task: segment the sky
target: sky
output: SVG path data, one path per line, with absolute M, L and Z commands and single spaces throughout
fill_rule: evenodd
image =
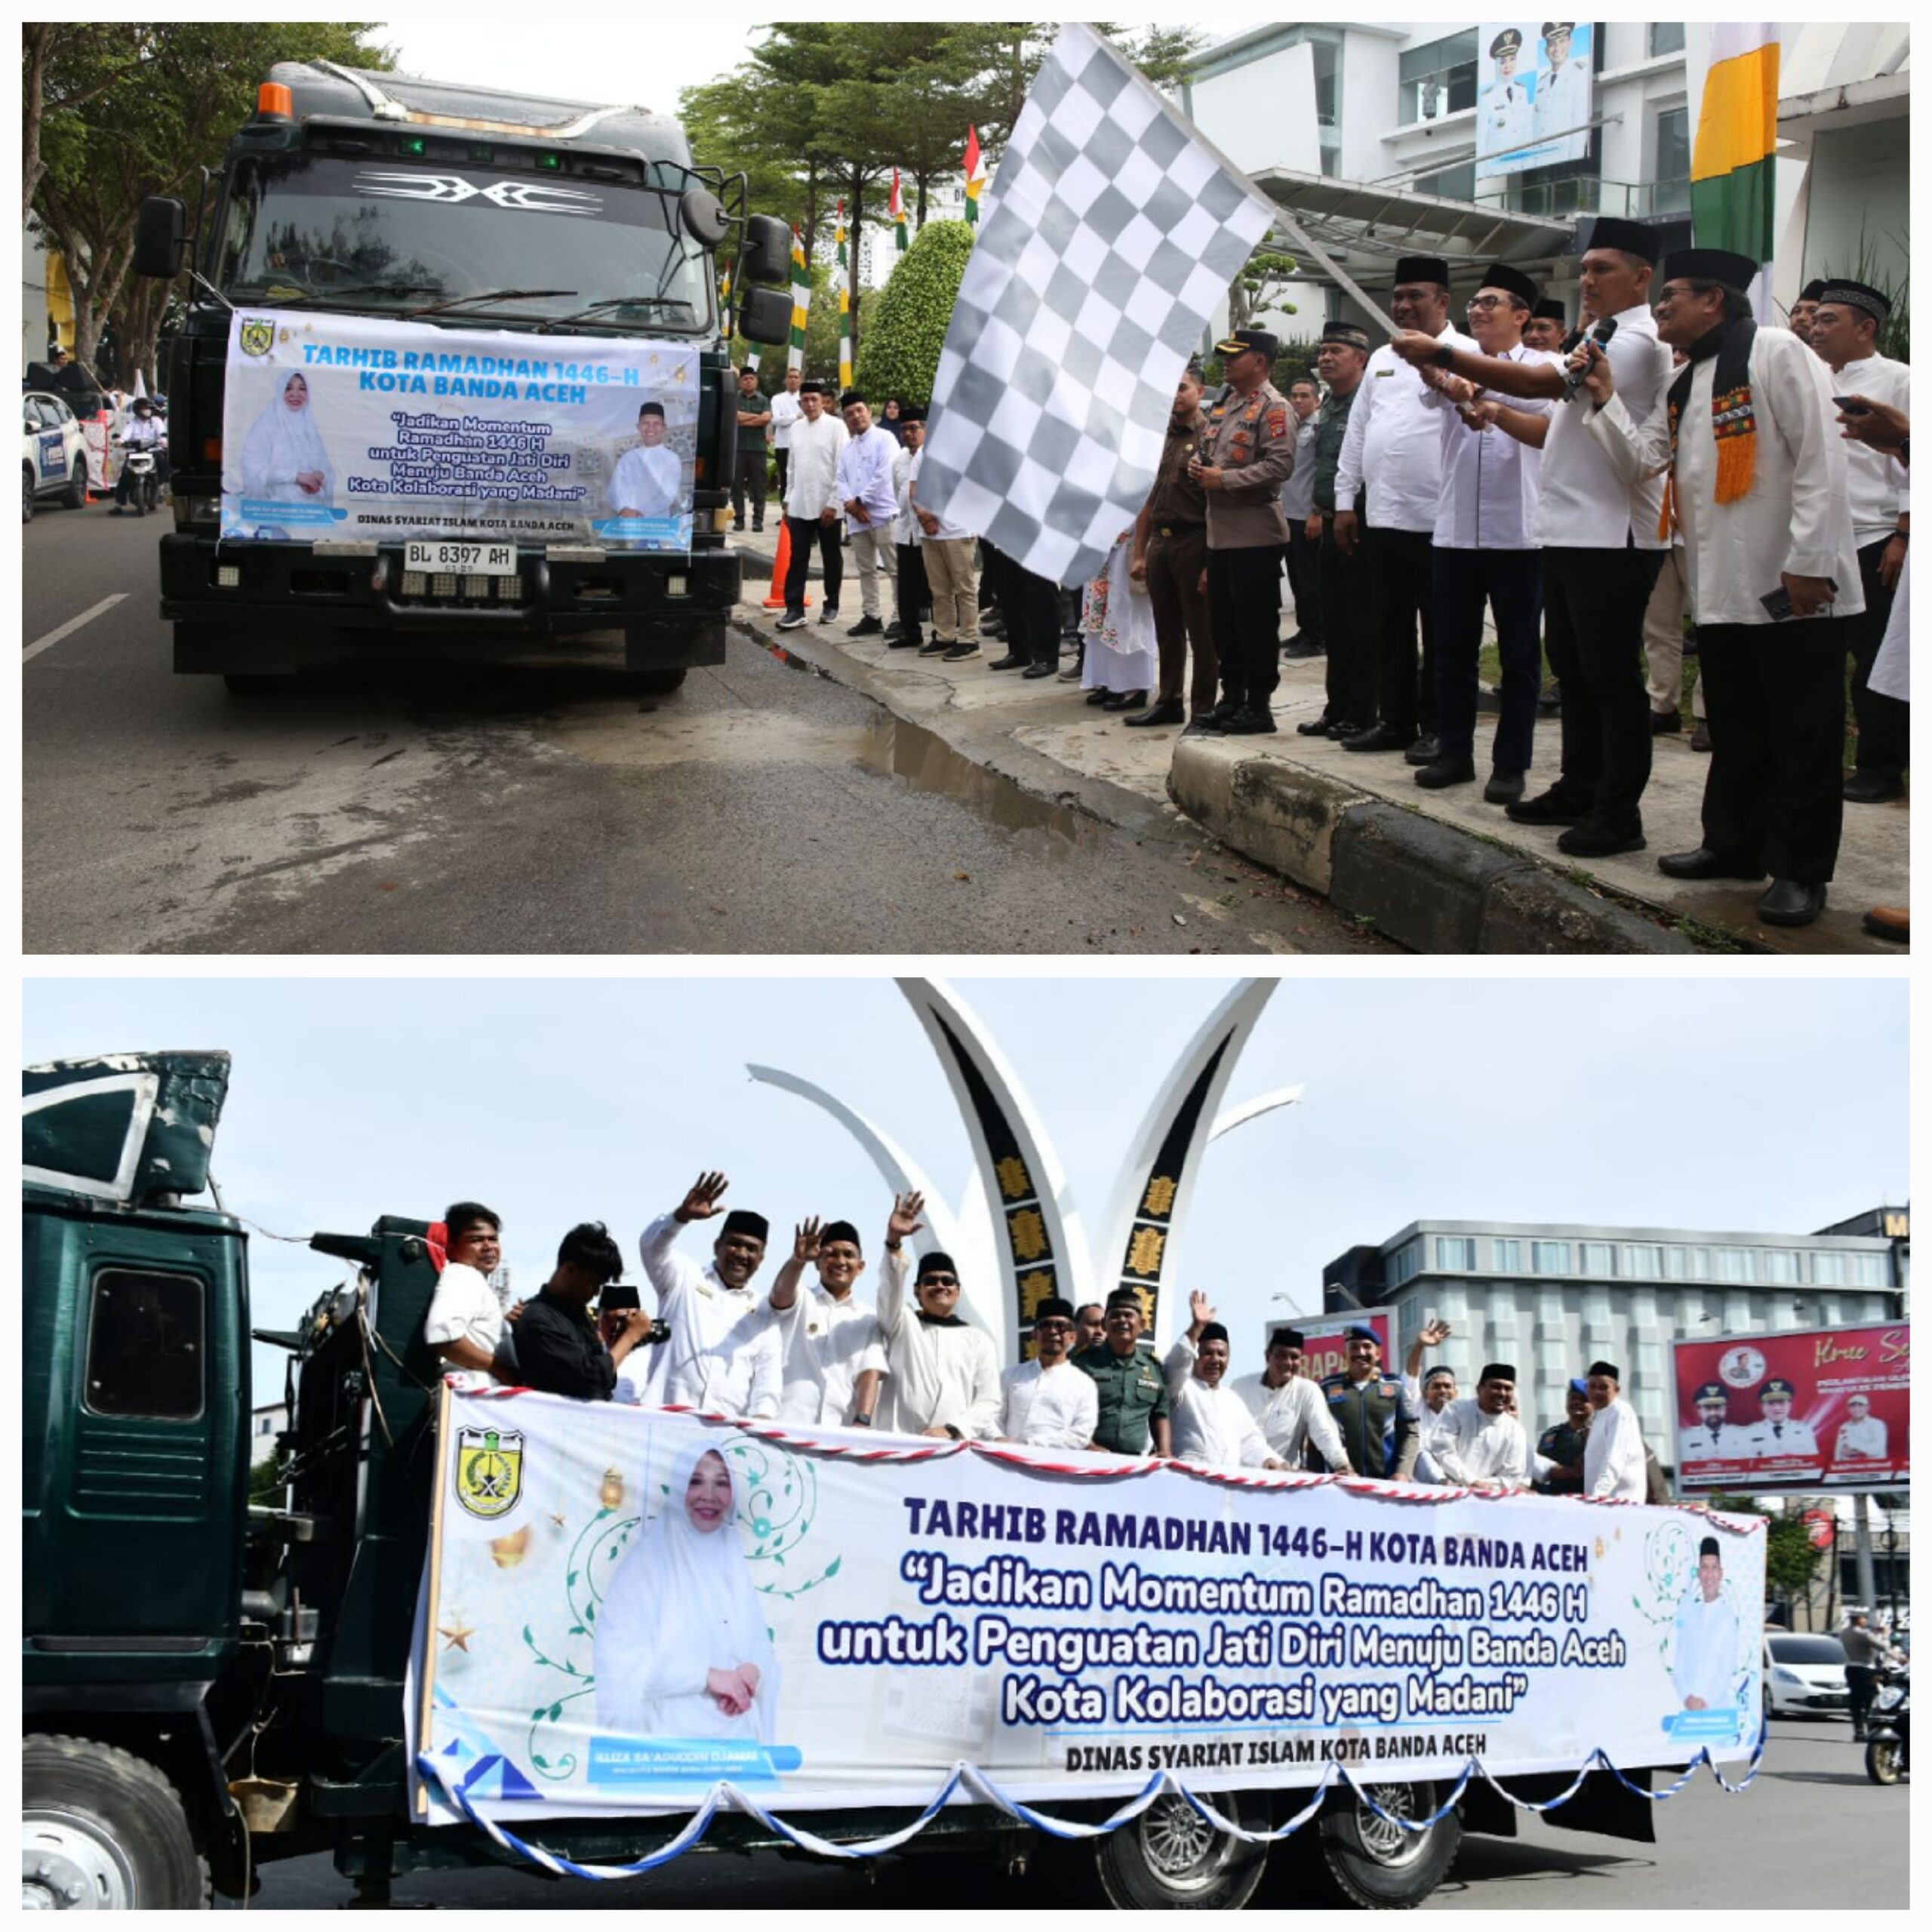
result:
M 225 1048 L 235 1063 L 213 1165 L 227 1208 L 276 1235 L 365 1230 L 384 1213 L 433 1220 L 451 1199 L 476 1197 L 498 1209 L 518 1291 L 541 1286 L 563 1231 L 583 1219 L 605 1220 L 635 1263 L 636 1235 L 708 1167 L 731 1175 L 728 1203 L 758 1208 L 780 1235 L 807 1214 L 854 1220 L 875 1253 L 891 1201 L 869 1161 L 838 1125 L 801 1099 L 748 1080 L 746 1063 L 766 1063 L 827 1087 L 897 1142 L 956 1204 L 971 1174 L 969 1144 L 942 1073 L 910 1009 L 888 977 L 814 977 L 780 963 L 743 978 L 29 978 L 23 1001 L 26 1062 L 115 1051 Z M 1204 1287 L 1237 1340 L 1237 1369 L 1269 1315 L 1319 1308 L 1324 1264 L 1355 1244 L 1384 1242 L 1414 1218 L 1505 1219 L 1800 1234 L 1909 1194 L 1906 985 L 1898 979 L 1388 976 L 1281 980 L 1228 1087 L 1224 1109 L 1284 1086 L 1306 1084 L 1302 1103 L 1247 1123 L 1208 1150 L 1188 1224 L 1177 1232 L 1169 1288 Z M 1232 980 L 1072 977 L 955 980 L 952 989 L 989 1028 L 1044 1119 L 1091 1235 L 1103 1218 L 1131 1136 L 1177 1057 Z M 255 1326 L 284 1326 L 341 1278 L 339 1263 L 260 1236 L 251 1241 Z M 257 1351 L 257 1404 L 280 1395 L 280 1357 Z

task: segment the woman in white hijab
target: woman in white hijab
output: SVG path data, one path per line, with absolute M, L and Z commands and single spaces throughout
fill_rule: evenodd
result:
M 617 1733 L 645 1739 L 734 1738 L 773 1742 L 780 1672 L 765 1626 L 763 1603 L 752 1583 L 737 1535 L 733 1475 L 724 1456 L 700 1440 L 681 1451 L 673 1464 L 666 1503 L 621 1564 L 599 1609 L 594 1651 L 598 1723 Z
M 1081 626 L 1086 641 L 1081 678 L 1088 703 L 1112 711 L 1137 709 L 1144 706 L 1157 678 L 1157 646 L 1152 604 L 1145 583 L 1133 581 L 1131 573 L 1134 532 L 1131 528 L 1115 541 L 1101 574 L 1084 587 Z
M 287 377 L 277 396 L 250 429 L 243 445 L 241 466 L 242 495 L 246 500 L 295 503 L 326 503 L 333 497 L 336 481 L 333 466 L 309 411 L 309 393 L 305 376 L 296 371 Z M 260 534 L 272 534 L 266 522 Z

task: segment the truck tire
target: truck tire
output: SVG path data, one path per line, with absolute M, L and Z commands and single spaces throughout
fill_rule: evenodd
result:
M 1340 1806 L 1324 1811 L 1288 1841 L 1300 1847 L 1306 1875 L 1331 1903 L 1369 1909 L 1412 1909 L 1420 1905 L 1447 1875 L 1460 1847 L 1461 1825 L 1453 1813 L 1423 1833 L 1410 1832 L 1379 1817 L 1352 1793 L 1346 1793 Z M 1417 1783 L 1368 1786 L 1383 1809 L 1398 1815 L 1417 1818 L 1432 1814 L 1441 1801 L 1436 1785 Z
M 67 488 L 62 499 L 66 507 L 78 510 L 85 509 L 88 499 L 88 471 L 85 458 L 76 461 L 71 472 Z
M 685 666 L 632 671 L 628 674 L 629 681 L 637 691 L 648 696 L 667 696 L 675 693 L 685 683 L 688 673 Z
M 239 697 L 272 695 L 289 689 L 294 680 L 289 675 L 272 673 L 229 672 L 222 674 L 225 687 L 229 694 Z
M 181 1800 L 165 1777 L 151 1763 L 119 1749 L 91 1739 L 31 1734 L 23 1740 L 23 1827 L 24 1903 L 45 1909 L 206 1909 L 211 1897 L 208 1866 L 199 1852 Z
M 1158 1798 L 1135 1820 L 1098 1839 L 1069 1845 L 1075 1888 L 1084 1903 L 1118 1910 L 1172 1909 L 1235 1910 L 1245 1906 L 1259 1886 L 1266 1868 L 1269 1849 L 1216 1830 L 1185 1799 L 1170 1793 Z M 1214 1794 L 1215 1807 L 1248 1830 L 1266 1831 L 1272 1823 L 1265 1793 Z

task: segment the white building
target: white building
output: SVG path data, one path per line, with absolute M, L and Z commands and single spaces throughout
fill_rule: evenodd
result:
M 1180 103 L 1204 132 L 1298 220 L 1349 278 L 1377 300 L 1386 296 L 1398 254 L 1440 254 L 1475 266 L 1497 258 L 1514 261 L 1575 311 L 1577 232 L 1598 213 L 1655 223 L 1665 249 L 1688 243 L 1691 147 L 1684 23 L 1611 20 L 1591 29 L 1592 96 L 1579 158 L 1477 178 L 1477 103 L 1492 69 L 1480 25 L 1452 21 L 1422 23 L 1263 23 L 1226 38 L 1195 56 Z M 1861 224 L 1882 270 L 1902 280 L 1906 264 L 1909 28 L 1905 25 L 1787 24 L 1780 54 L 1779 246 L 1774 294 L 1786 303 L 1813 274 L 1853 272 Z M 1312 340 L 1330 315 L 1368 321 L 1346 291 L 1312 261 L 1303 264 L 1310 286 L 1279 328 L 1289 339 Z

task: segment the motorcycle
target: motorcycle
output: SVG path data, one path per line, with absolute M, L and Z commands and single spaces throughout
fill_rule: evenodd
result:
M 1875 1784 L 1894 1786 L 1909 1777 L 1909 1669 L 1881 1672 L 1879 1692 L 1867 1721 L 1866 1767 L 1868 1776 Z
M 123 451 L 123 466 L 129 480 L 125 500 L 138 515 L 144 515 L 159 509 L 162 464 L 167 451 L 165 439 L 154 443 L 128 445 L 122 436 L 114 439 Z

